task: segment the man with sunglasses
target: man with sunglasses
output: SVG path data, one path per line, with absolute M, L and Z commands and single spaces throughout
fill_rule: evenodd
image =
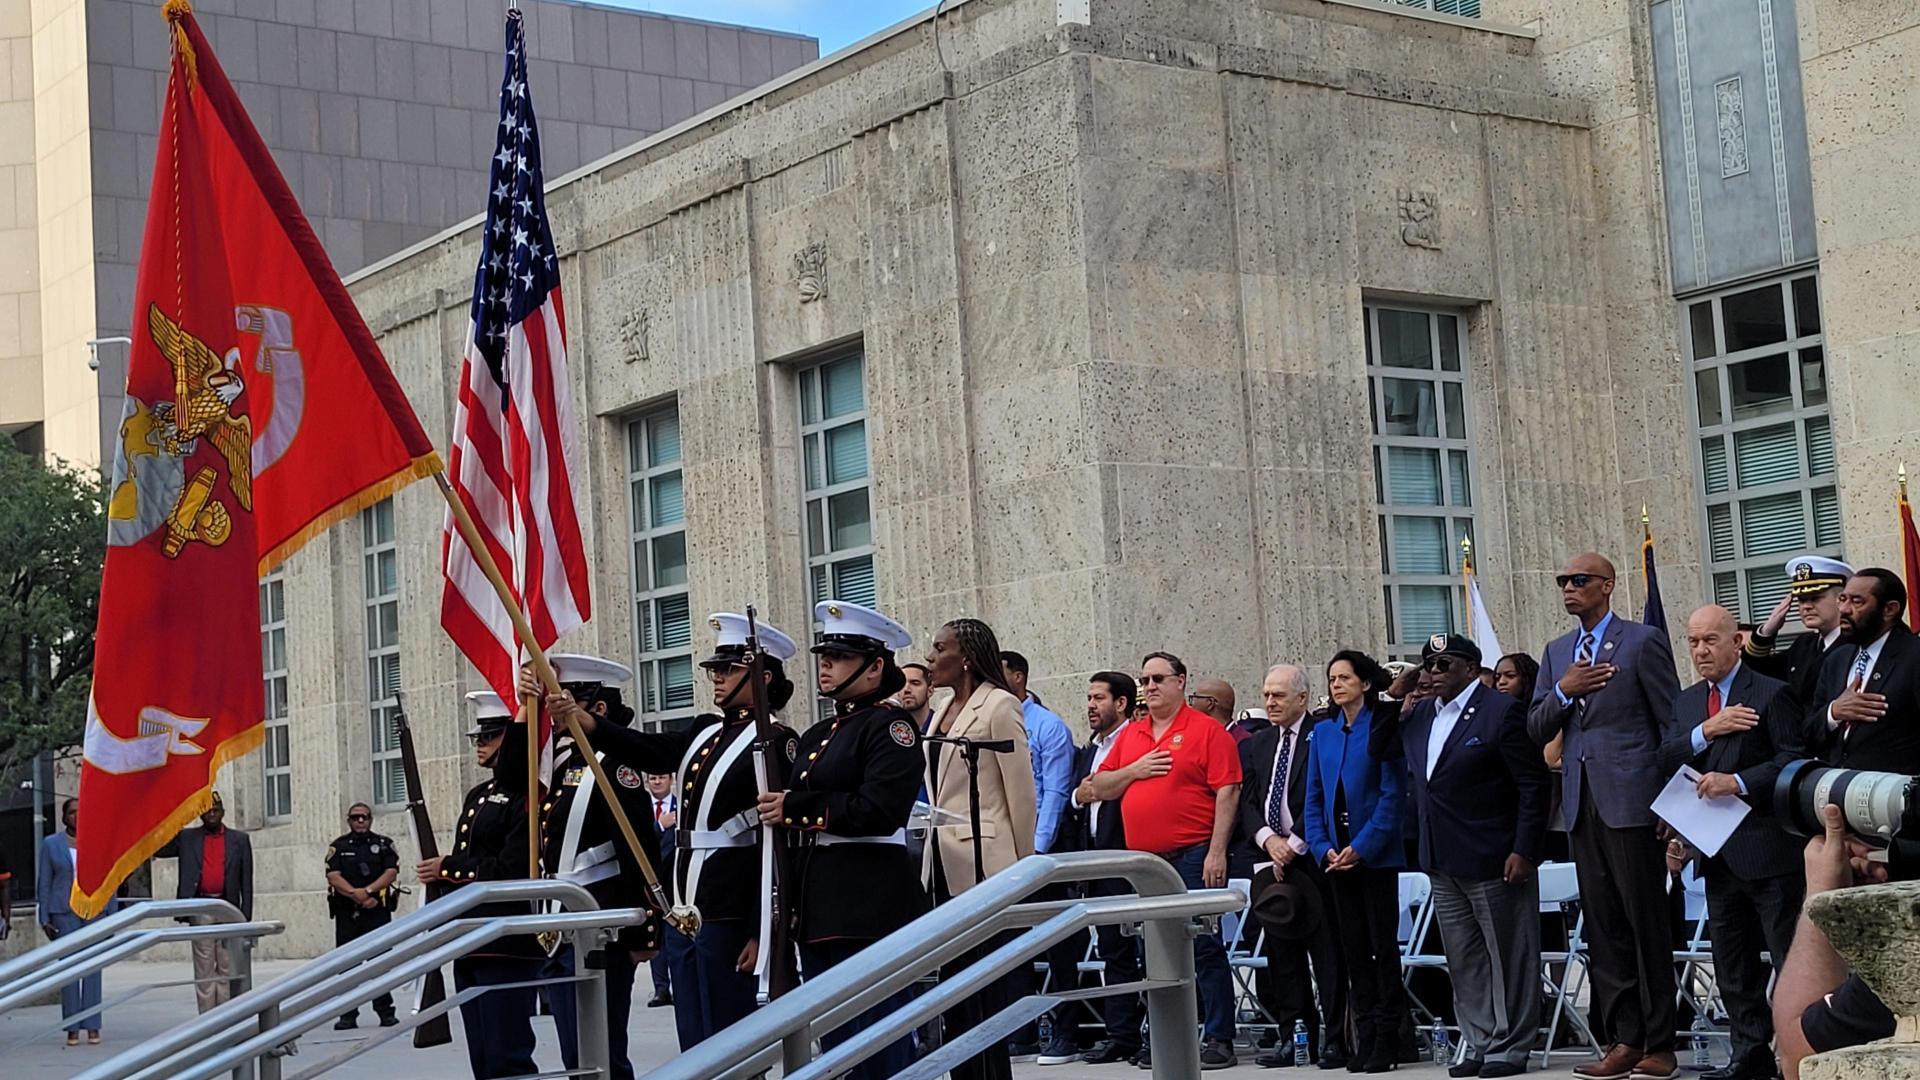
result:
M 1680 688 L 1667 634 L 1616 616 L 1609 609 L 1616 579 L 1613 564 L 1594 552 L 1572 558 L 1557 579 L 1566 612 L 1577 620 L 1577 627 L 1546 645 L 1528 719 L 1529 735 L 1542 748 L 1563 733 L 1563 795 L 1592 959 L 1593 1010 L 1612 1043 L 1601 1059 L 1573 1070 L 1583 1080 L 1668 1080 L 1677 1075 L 1675 985 L 1666 897 L 1667 875 L 1664 852 L 1650 807 L 1665 781 L 1658 768 L 1658 749 L 1674 729 L 1673 704 Z
M 1434 910 L 1440 922 L 1463 1047 L 1463 1059 L 1449 1070 L 1449 1076 L 1493 1078 L 1520 1075 L 1535 1045 L 1541 997 L 1537 867 L 1545 845 L 1551 784 L 1544 760 L 1527 735 L 1525 705 L 1479 683 L 1481 653 L 1474 641 L 1459 635 L 1433 635 L 1422 649 L 1422 669 L 1432 677 L 1433 694 L 1413 709 L 1400 728 L 1417 820 L 1419 861 L 1432 880 Z
M 336 948 L 388 924 L 397 895 L 392 888 L 398 872 L 398 854 L 392 839 L 371 830 L 372 812 L 368 803 L 354 803 L 347 812 L 348 831 L 330 844 L 324 864 L 328 886 L 328 909 L 336 929 Z M 371 1002 L 381 1027 L 395 1026 L 398 1022 L 391 993 L 382 993 Z M 338 1019 L 334 1030 L 348 1030 L 357 1027 L 358 1005 Z

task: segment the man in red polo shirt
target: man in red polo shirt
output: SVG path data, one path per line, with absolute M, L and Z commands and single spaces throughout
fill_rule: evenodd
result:
M 1119 800 L 1128 848 L 1160 855 L 1174 865 L 1189 889 L 1226 885 L 1227 851 L 1234 824 L 1242 776 L 1236 741 L 1219 723 L 1185 703 L 1186 667 L 1176 655 L 1156 651 L 1143 658 L 1140 684 L 1149 714 L 1121 730 L 1100 769 L 1083 782 L 1081 802 Z M 1234 1066 L 1234 990 L 1225 950 L 1217 933 L 1195 937 L 1196 976 L 1203 1014 L 1202 1068 L 1210 1070 Z

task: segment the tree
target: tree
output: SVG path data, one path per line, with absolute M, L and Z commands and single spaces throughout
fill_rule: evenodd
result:
M 106 536 L 102 477 L 55 462 L 42 464 L 0 437 L 0 778 L 12 776 L 16 767 L 43 751 L 77 744 L 82 738 L 93 671 L 94 640 Z

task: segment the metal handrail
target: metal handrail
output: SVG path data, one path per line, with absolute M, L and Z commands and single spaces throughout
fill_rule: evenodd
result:
M 89 923 L 73 933 L 66 934 L 0 965 L 0 985 L 7 985 L 23 974 L 41 970 L 47 965 L 114 936 L 126 927 L 154 918 L 203 918 L 213 923 L 241 923 L 247 918 L 231 903 L 219 898 L 192 898 L 165 900 L 147 900 L 132 904 Z
M 1165 859 L 1143 852 L 1101 851 L 1029 856 L 806 983 L 804 992 L 788 994 L 646 1074 L 647 1080 L 711 1080 L 752 1076 L 779 1060 L 790 1076 L 832 1075 L 941 1012 L 954 1001 L 995 980 L 1066 935 L 1096 924 L 1142 920 L 1148 1005 L 1156 1073 L 1172 1076 L 1198 1075 L 1197 1017 L 1192 990 L 1194 963 L 1190 929 L 1193 917 L 1236 910 L 1246 903 L 1243 895 L 1222 889 L 1188 894 L 1182 879 Z M 826 1056 L 811 1058 L 814 1033 L 831 1031 L 1008 926 L 1039 924 L 899 1010 Z M 1138 895 L 1072 903 L 1020 905 L 1017 901 L 1056 881 L 1129 880 Z
M 113 964 L 160 944 L 209 938 L 218 939 L 256 938 L 284 932 L 284 925 L 276 920 L 166 927 L 138 931 L 101 941 L 96 947 L 67 957 L 61 961 L 13 983 L 0 992 L 0 1014 L 19 1007 L 31 999 L 102 971 Z
M 189 1054 L 195 1061 L 280 1028 L 282 1008 L 305 1015 L 315 1001 L 331 1001 L 418 953 L 451 937 L 464 941 L 464 927 L 447 927 L 481 905 L 524 901 L 554 901 L 568 913 L 599 912 L 598 905 L 582 886 L 550 879 L 479 882 L 462 887 L 381 928 L 326 953 L 268 985 L 237 996 L 190 1021 L 127 1050 L 78 1075 L 77 1080 L 110 1080 L 131 1076 Z M 277 1077 L 282 1039 L 260 1057 L 260 1075 L 268 1080 Z M 489 920 L 487 925 L 560 920 L 565 915 L 531 915 Z M 589 1039 L 581 1040 L 583 1063 L 590 1051 Z M 604 1034 L 604 1001 L 599 1004 Z M 583 1009 L 582 1024 L 585 1028 L 589 1014 Z

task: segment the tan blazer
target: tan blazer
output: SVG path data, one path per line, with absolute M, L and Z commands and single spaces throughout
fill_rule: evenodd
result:
M 983 753 L 980 758 L 979 779 L 982 840 L 985 872 L 991 876 L 1034 852 L 1037 801 L 1021 704 L 1011 693 L 989 684 L 982 684 L 961 707 L 947 735 L 965 737 L 980 741 L 1013 740 L 1012 753 Z M 929 776 L 928 789 L 933 805 L 960 816 L 962 824 L 937 826 L 932 830 L 949 893 L 956 896 L 973 886 L 975 873 L 966 764 L 958 746 L 939 745 L 937 778 Z M 927 844 L 923 859 L 923 882 L 931 894 L 934 843 Z M 938 734 L 941 712 L 936 711 L 933 726 Z

